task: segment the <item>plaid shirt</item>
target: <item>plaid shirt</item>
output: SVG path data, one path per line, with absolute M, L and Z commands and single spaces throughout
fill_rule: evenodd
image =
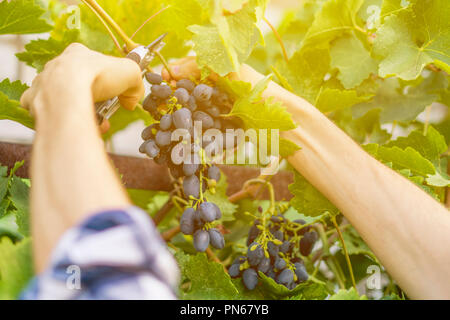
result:
M 126 210 L 114 210 L 101 212 L 89 218 L 80 225 L 66 232 L 61 239 L 53 253 L 50 267 L 39 276 L 35 277 L 21 296 L 22 299 L 175 299 L 179 276 L 179 272 L 176 263 L 152 222 L 144 211 L 134 206 Z

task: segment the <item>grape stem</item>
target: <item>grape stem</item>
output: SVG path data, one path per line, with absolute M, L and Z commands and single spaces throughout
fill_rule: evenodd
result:
M 133 41 L 126 34 L 121 28 L 109 15 L 95 0 L 84 0 L 82 1 L 88 4 L 103 18 L 120 37 L 124 42 L 127 50 L 128 52 L 131 51 L 137 47 L 138 47 L 138 44 Z
M 337 224 L 335 216 L 331 216 L 331 221 L 333 224 L 336 230 L 339 237 L 348 267 L 353 287 L 354 287 L 357 292 L 358 292 L 355 280 L 352 266 L 351 261 L 349 257 L 347 248 L 340 229 L 338 224 Z
M 278 42 L 279 43 L 282 50 L 283 56 L 286 62 L 290 62 L 289 61 L 286 49 L 280 35 L 279 34 L 274 26 L 268 21 L 266 17 L 263 17 L 263 19 L 268 26 L 269 26 Z
M 155 51 L 156 56 L 160 59 L 164 67 L 167 71 L 172 79 L 176 79 L 175 78 L 167 62 L 160 52 L 159 51 Z
M 120 53 L 123 54 L 125 53 L 121 46 L 120 45 L 117 39 L 108 25 L 105 21 L 100 15 L 86 0 L 82 0 L 82 1 L 97 17 L 103 25 L 107 31 L 109 35 L 114 43 L 115 46 Z

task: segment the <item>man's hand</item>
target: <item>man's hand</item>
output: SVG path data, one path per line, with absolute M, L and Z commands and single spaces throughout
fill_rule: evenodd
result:
M 85 92 L 92 92 L 92 102 L 103 101 L 118 95 L 122 106 L 130 110 L 134 108 L 144 94 L 144 88 L 139 66 L 130 59 L 107 56 L 91 50 L 80 44 L 75 43 L 68 46 L 62 54 L 46 64 L 44 69 L 34 80 L 31 87 L 22 94 L 21 105 L 29 110 L 39 121 L 40 117 L 45 117 L 47 113 L 64 112 L 77 112 L 77 110 L 61 110 L 63 106 L 69 106 L 72 99 Z M 93 109 L 93 103 L 82 107 Z M 102 131 L 108 127 L 108 123 L 103 123 Z

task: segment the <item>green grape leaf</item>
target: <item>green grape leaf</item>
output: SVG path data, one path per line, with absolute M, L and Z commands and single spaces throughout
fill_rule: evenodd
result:
M 205 254 L 201 254 L 191 255 L 178 251 L 175 255 L 181 271 L 183 282 L 190 281 L 190 287 L 188 291 L 181 290 L 180 295 L 181 299 L 200 300 L 215 300 L 234 299 L 238 296 L 239 292 L 233 284 L 229 275 L 225 272 L 224 267 L 220 264 L 215 262 L 209 261 Z
M 17 53 L 16 55 L 19 60 L 24 62 L 31 67 L 36 68 L 38 72 L 42 71 L 46 63 L 62 53 L 64 50 L 70 43 L 75 42 L 79 39 L 79 31 L 75 29 L 74 30 L 70 30 L 65 33 L 62 39 L 56 39 L 52 37 L 46 40 L 41 39 L 33 40 L 29 43 L 25 45 L 25 52 Z
M 311 280 L 305 282 L 297 285 L 294 289 L 291 290 L 282 285 L 275 282 L 272 278 L 268 277 L 263 273 L 259 272 L 260 281 L 264 291 L 268 293 L 272 298 L 278 299 L 284 297 L 293 299 L 298 300 L 302 299 L 315 300 L 320 300 L 324 299 L 327 295 L 325 287 L 323 283 Z
M 430 92 L 426 85 L 422 83 L 416 86 L 412 86 L 406 94 L 402 89 L 397 78 L 390 78 L 379 82 L 379 86 L 376 95 L 372 100 L 358 104 L 353 107 L 353 113 L 354 117 L 358 118 L 364 115 L 370 110 L 377 109 L 381 109 L 380 118 L 380 123 L 385 123 L 395 121 L 410 121 L 416 118 L 418 114 L 422 112 L 425 108 L 427 106 L 438 99 L 438 95 Z
M 308 30 L 302 43 L 302 47 L 314 46 L 320 43 L 327 43 L 345 33 L 355 30 L 360 27 L 356 23 L 356 19 L 357 13 L 363 2 L 363 0 L 331 0 L 324 3 L 321 9 L 316 13 L 315 18 L 311 26 Z
M 374 261 L 378 262 L 378 260 L 374 254 L 364 241 L 353 227 L 349 227 L 342 231 L 342 235 L 346 246 L 347 251 L 349 255 L 359 255 L 361 254 L 370 256 Z M 342 244 L 339 240 L 339 245 L 342 249 Z
M 14 244 L 9 238 L 3 237 L 0 241 L 0 299 L 8 299 L 12 300 L 17 299 L 19 294 L 26 286 L 31 277 L 33 276 L 31 248 L 31 240 L 28 238 L 23 240 L 18 243 Z
M 51 30 L 51 26 L 43 19 L 41 18 L 45 11 L 33 0 L 12 0 L 8 1 L 0 1 L 0 34 L 23 34 L 42 33 Z
M 18 227 L 16 223 L 16 218 L 14 212 L 11 212 L 1 217 L 0 218 L 0 240 L 3 236 L 7 236 L 13 240 L 21 240 L 24 236 L 18 231 Z
M 381 11 L 380 14 L 381 18 L 383 18 L 390 15 L 390 14 L 394 14 L 403 10 L 408 9 L 410 4 L 412 4 L 408 1 L 402 0 L 384 0 L 381 7 Z
M 300 147 L 293 142 L 289 140 L 282 138 L 280 138 L 279 143 L 279 152 L 280 156 L 285 158 L 290 156 L 294 154 L 297 151 L 301 149 Z
M 226 193 L 228 186 L 226 175 L 221 172 L 221 176 L 215 188 L 215 192 L 213 194 L 210 189 L 205 192 L 205 196 L 207 200 L 214 203 L 218 206 L 222 213 L 221 221 L 231 221 L 235 219 L 233 215 L 236 211 L 238 206 L 230 202 L 227 197 Z
M 11 180 L 10 194 L 10 198 L 16 209 L 16 220 L 20 233 L 26 236 L 30 235 L 29 214 L 29 186 L 25 183 L 19 178 L 14 175 Z
M 29 112 L 25 109 L 20 106 L 20 98 L 23 93 L 28 87 L 26 84 L 23 84 L 19 81 L 10 82 L 10 79 L 4 79 L 0 84 L 0 119 L 6 119 L 15 121 L 20 123 L 30 128 L 34 128 L 34 121 Z
M 430 1 L 415 1 L 410 9 L 397 11 L 397 12 L 386 17 L 382 26 L 377 30 L 373 48 L 375 54 L 382 57 L 379 67 L 379 76 L 384 77 L 395 75 L 404 80 L 411 80 L 416 79 L 427 64 L 433 63 L 445 70 L 448 74 L 450 71 L 450 21 L 447 16 L 450 16 L 450 3 L 446 0 L 440 0 Z
M 450 178 L 446 174 L 444 178 L 439 172 L 437 172 L 433 175 L 429 175 L 426 179 L 427 184 L 431 186 L 442 187 L 446 187 L 450 186 Z
M 339 72 L 337 77 L 346 89 L 350 89 L 361 84 L 363 80 L 368 78 L 372 74 L 377 74 L 377 62 L 371 57 L 370 53 L 359 39 L 354 36 L 347 36 L 339 39 L 332 43 L 330 51 L 331 60 L 329 65 L 333 68 L 337 68 Z
M 329 300 L 367 300 L 367 298 L 365 295 L 359 296 L 359 295 L 355 289 L 356 288 L 352 288 L 348 289 L 341 289 L 336 293 L 329 298 Z
M 359 96 L 355 90 L 343 90 L 332 88 L 325 88 L 319 92 L 315 106 L 321 111 L 326 113 L 343 109 L 348 108 L 359 103 L 369 100 L 373 95 L 367 95 Z
M 299 212 L 307 216 L 311 216 L 313 217 L 321 215 L 325 212 L 328 212 L 332 214 L 338 214 L 338 209 L 301 175 L 295 171 L 294 181 L 295 182 L 289 185 L 289 190 L 294 197 L 290 200 L 290 204 Z

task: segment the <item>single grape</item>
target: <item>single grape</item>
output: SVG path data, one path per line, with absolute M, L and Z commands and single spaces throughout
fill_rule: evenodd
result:
M 204 230 L 197 230 L 194 234 L 193 238 L 193 242 L 195 249 L 199 252 L 204 252 L 207 248 L 209 245 L 210 240 L 210 236 L 208 232 Z
M 221 219 L 222 215 L 222 213 L 219 207 L 217 205 L 216 207 L 216 220 L 217 220 Z
M 195 174 L 197 171 L 199 167 L 199 164 L 185 164 L 187 163 L 183 164 L 183 171 L 186 176 L 190 176 Z
M 172 124 L 172 115 L 170 114 L 166 114 L 162 116 L 160 120 L 160 129 L 166 131 L 164 130 L 169 130 Z
M 270 269 L 271 267 L 271 263 L 270 258 L 267 258 L 265 256 L 259 264 L 258 267 L 258 271 L 260 271 L 264 273 L 267 273 Z
M 287 265 L 286 261 L 282 258 L 281 257 L 277 257 L 275 260 L 274 265 L 274 269 L 279 271 L 285 269 Z
M 239 277 L 241 273 L 240 266 L 239 264 L 232 264 L 228 270 L 228 272 L 231 278 L 235 278 Z
M 186 108 L 181 108 L 173 113 L 173 122 L 176 128 L 183 129 L 191 129 L 193 124 L 192 119 L 192 115 L 190 110 Z
M 153 124 L 147 127 L 142 131 L 141 136 L 143 140 L 148 140 L 155 137 L 153 131 L 156 130 L 156 124 Z
M 294 273 L 289 269 L 285 269 L 277 276 L 276 281 L 278 283 L 287 286 L 291 284 L 293 282 L 294 278 Z
M 188 91 L 184 88 L 179 88 L 175 90 L 174 95 L 177 99 L 177 102 L 182 105 L 186 105 L 188 102 L 190 96 Z
M 212 229 L 209 229 L 210 242 L 213 247 L 217 249 L 223 249 L 225 245 L 224 237 L 223 236 L 218 229 L 214 228 L 210 228 Z
M 186 177 L 183 182 L 183 190 L 186 197 L 188 198 L 191 196 L 195 197 L 193 198 L 198 198 L 199 196 L 199 189 L 200 185 L 198 177 L 195 175 L 191 175 L 193 176 Z
M 153 85 L 157 85 L 161 84 L 162 80 L 163 80 L 161 76 L 162 75 L 156 74 L 158 73 L 147 72 L 145 75 L 146 80 L 151 84 Z
M 202 111 L 195 111 L 193 114 L 193 120 L 196 121 L 200 121 L 202 124 L 202 128 L 204 129 L 208 129 L 213 127 L 214 125 L 214 121 L 212 117 L 206 113 Z
M 300 253 L 304 256 L 308 256 L 312 251 L 314 245 L 318 237 L 316 232 L 314 231 L 310 231 L 305 233 L 300 241 Z
M 206 110 L 207 114 L 208 113 L 212 116 L 216 118 L 220 116 L 220 111 L 218 107 L 214 106 L 213 106 Z
M 167 146 L 170 145 L 171 141 L 171 132 L 169 131 L 158 131 L 156 134 L 155 140 L 158 146 L 161 147 Z
M 169 98 L 172 93 L 172 89 L 167 85 L 163 85 L 165 84 L 161 85 L 152 85 L 151 90 L 151 95 L 158 98 L 163 100 Z
M 281 241 L 284 241 L 284 235 L 282 231 L 281 230 L 277 230 L 277 231 L 272 232 L 273 236 L 277 239 Z
M 143 109 L 150 113 L 154 118 L 159 114 L 158 111 L 157 107 L 158 107 L 157 103 L 150 94 L 144 99 L 143 105 Z
M 274 258 L 278 257 L 279 250 L 279 246 L 270 241 L 269 243 L 268 241 L 267 248 L 270 256 Z
M 197 108 L 198 107 L 195 99 L 193 96 L 190 96 L 188 100 L 186 108 L 187 107 L 190 111 L 194 112 Z
M 160 150 L 158 146 L 156 144 L 154 140 L 148 140 L 146 145 L 145 146 L 145 152 L 149 158 L 154 158 L 159 154 Z
M 283 222 L 283 218 L 284 220 L 283 216 L 279 215 L 275 215 L 271 216 L 270 220 L 275 223 L 279 223 Z
M 145 146 L 146 148 L 146 143 L 147 145 L 148 141 L 144 141 L 140 146 L 139 148 L 139 152 L 141 153 L 145 153 L 146 151 Z
M 234 261 L 233 260 L 233 264 L 242 264 L 246 262 L 247 260 L 248 259 L 244 256 L 243 255 L 236 257 Z
M 304 282 L 304 281 L 308 280 L 309 276 L 303 263 L 297 263 L 294 263 L 295 269 L 295 274 L 296 274 L 298 279 L 297 282 L 300 283 Z
M 188 79 L 181 79 L 176 82 L 176 87 L 179 88 L 183 88 L 190 92 L 192 92 L 193 91 L 195 87 L 195 83 Z
M 257 266 L 261 261 L 264 257 L 264 251 L 262 247 L 257 242 L 253 242 L 249 247 L 247 253 L 248 261 L 250 266 Z
M 212 166 L 208 168 L 208 178 L 214 180 L 219 181 L 221 176 L 221 174 L 220 170 L 217 166 L 213 165 Z
M 250 269 L 247 269 L 243 272 L 242 279 L 245 286 L 248 290 L 254 290 L 258 283 L 258 277 L 257 273 L 254 269 L 248 268 Z
M 200 84 L 196 86 L 193 91 L 193 95 L 197 101 L 206 101 L 210 99 L 212 94 L 213 90 L 210 86 L 204 84 Z
M 254 225 L 251 227 L 250 227 L 247 239 L 247 246 L 251 246 L 249 245 L 254 242 L 254 240 L 258 237 L 261 232 L 261 230 Z
M 195 211 L 194 218 L 195 228 L 198 229 L 199 229 L 203 228 L 204 224 L 204 223 L 201 218 L 199 210 L 198 209 Z
M 281 245 L 279 250 L 281 251 L 279 252 L 286 253 L 284 254 L 291 252 L 293 248 L 293 243 L 287 240 L 285 241 L 284 241 L 282 245 Z
M 211 222 L 215 220 L 216 220 L 217 211 L 218 209 L 217 205 L 211 202 L 202 202 L 199 207 L 199 211 L 201 218 L 204 222 Z
M 191 235 L 194 233 L 195 227 L 194 217 L 195 211 L 194 209 L 190 207 L 185 210 L 182 215 L 180 221 L 180 228 L 182 233 L 186 235 Z

